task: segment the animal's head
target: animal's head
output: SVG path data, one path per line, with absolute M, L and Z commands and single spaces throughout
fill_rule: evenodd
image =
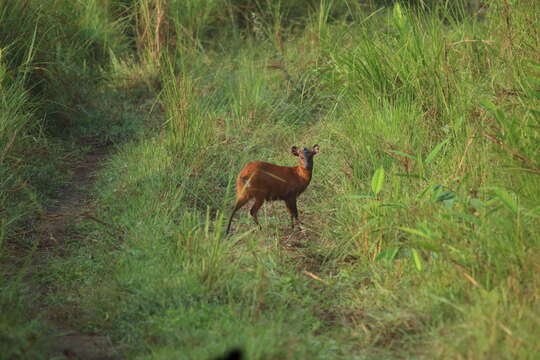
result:
M 318 145 L 314 145 L 310 151 L 306 148 L 302 149 L 304 150 L 300 150 L 295 146 L 294 145 L 291 149 L 292 154 L 299 157 L 300 162 L 301 166 L 302 166 L 307 169 L 312 169 L 313 165 L 313 156 L 319 152 L 319 147 Z

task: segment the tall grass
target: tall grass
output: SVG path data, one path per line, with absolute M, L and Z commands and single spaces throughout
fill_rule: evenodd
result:
M 527 307 L 526 313 L 511 321 L 516 330 L 533 326 L 537 290 L 532 290 L 530 297 L 512 298 L 504 307 L 497 299 L 508 299 L 508 279 L 520 279 L 529 285 L 530 273 L 523 264 L 530 261 L 529 249 L 537 247 L 537 209 L 539 196 L 535 160 L 536 145 L 523 145 L 538 136 L 528 107 L 538 108 L 537 98 L 520 85 L 525 107 L 517 106 L 513 96 L 500 89 L 531 81 L 531 73 L 517 75 L 522 67 L 514 59 L 515 51 L 521 51 L 520 58 L 535 62 L 532 53 L 512 49 L 505 34 L 487 37 L 497 25 L 499 16 L 509 10 L 503 6 L 494 10 L 484 22 L 442 22 L 438 17 L 419 16 L 396 4 L 389 16 L 387 31 L 376 33 L 368 24 L 351 31 L 348 39 L 352 45 L 342 52 L 332 47 L 330 52 L 338 77 L 330 77 L 331 82 L 342 87 L 340 122 L 325 126 L 351 155 L 342 163 L 347 177 L 334 183 L 340 201 L 335 204 L 341 215 L 324 227 L 330 238 L 335 237 L 337 228 L 341 241 L 329 245 L 338 258 L 357 257 L 373 263 L 390 261 L 396 265 L 403 261 L 410 262 L 409 271 L 426 273 L 424 285 L 416 285 L 416 296 L 402 302 L 402 307 L 434 306 L 448 313 L 448 306 L 455 307 L 451 318 L 456 317 L 456 331 L 464 331 L 469 335 L 455 338 L 443 328 L 454 322 L 446 318 L 439 326 L 435 313 L 429 326 L 440 327 L 437 340 L 438 356 L 453 357 L 488 357 L 493 356 L 533 358 L 539 351 L 524 332 L 517 336 L 505 323 L 509 321 L 506 316 L 521 306 Z M 385 169 L 381 194 L 375 194 L 369 185 L 380 167 Z M 522 23 L 511 30 L 515 38 L 534 30 Z M 516 18 L 531 3 L 510 9 Z M 486 100 L 496 94 L 498 106 Z M 510 345 L 510 338 L 519 339 L 521 345 Z M 460 277 L 463 285 L 449 284 Z M 364 265 L 355 270 L 361 273 L 370 266 Z M 408 287 L 398 287 L 392 294 L 403 291 Z M 476 339 L 468 343 L 467 336 Z M 525 128 L 527 133 L 516 134 Z M 520 140 L 512 145 L 512 138 Z
M 0 46 L 5 47 L 8 55 L 4 62 L 12 75 L 24 71 L 28 80 L 26 85 L 39 107 L 46 130 L 60 135 L 67 130 L 77 128 L 77 124 L 73 120 L 88 100 L 87 87 L 79 86 L 81 82 L 95 84 L 100 72 L 95 70 L 108 65 L 110 52 L 120 54 L 127 49 L 122 33 L 123 21 L 112 16 L 112 1 L 100 2 L 80 2 L 58 1 L 48 4 L 38 1 L 1 1 L 0 6 L 0 15 L 3 26 L 0 32 Z M 27 62 L 27 55 L 32 50 L 32 62 Z
M 2 219 L 2 225 L 0 241 L 3 242 L 7 233 L 7 227 L 19 217 L 25 215 L 25 211 L 21 211 L 17 206 L 8 206 L 8 202 L 13 205 L 18 192 L 24 192 L 25 183 L 19 179 L 20 173 L 16 171 L 19 153 L 22 146 L 29 144 L 30 137 L 28 134 L 28 124 L 31 120 L 32 113 L 29 107 L 28 97 L 24 89 L 17 84 L 9 86 L 2 86 L 2 112 L 0 123 L 0 170 L 2 175 L 0 205 L 3 211 L 8 213 L 3 214 Z M 19 205 L 25 204 L 21 201 Z
M 26 257 L 21 256 L 15 260 L 18 270 L 5 265 L 7 259 L 15 259 L 14 245 L 29 248 L 31 253 L 35 249 L 34 244 L 21 238 L 14 244 L 11 240 L 19 236 L 18 232 L 23 232 L 21 223 L 41 211 L 42 199 L 39 189 L 47 188 L 53 181 L 55 173 L 46 167 L 40 166 L 41 154 L 28 155 L 45 144 L 35 124 L 35 106 L 26 88 L 27 81 L 26 76 L 27 67 L 32 57 L 32 49 L 30 45 L 25 62 L 16 77 L 11 75 L 6 64 L 6 54 L 10 49 L 3 48 L 0 52 L 0 270 L 0 288 L 2 289 L 0 297 L 0 310 L 3 315 L 0 320 L 0 350 L 3 355 L 10 358 L 20 356 L 37 356 L 45 341 L 45 337 L 38 337 L 39 332 L 43 329 L 40 323 L 29 312 L 28 305 L 34 303 L 31 299 L 31 289 L 21 281 L 28 268 Z
M 114 2 L 77 2 L 63 1 L 45 2 L 31 1 L 0 1 L 0 118 L 0 313 L 0 353 L 7 358 L 46 358 L 50 340 L 47 322 L 43 320 L 39 295 L 43 285 L 36 259 L 40 247 L 38 229 L 34 229 L 35 219 L 44 213 L 50 199 L 58 196 L 60 187 L 69 179 L 65 163 L 76 157 L 73 150 L 71 135 L 101 135 L 107 127 L 107 138 L 111 138 L 109 117 L 95 117 L 91 127 L 88 120 L 95 112 L 96 89 L 102 70 L 107 67 L 113 51 L 119 57 L 127 48 L 122 32 L 123 20 L 114 17 L 111 9 Z

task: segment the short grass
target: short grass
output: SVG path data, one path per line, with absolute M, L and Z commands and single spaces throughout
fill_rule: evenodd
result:
M 296 1 L 282 7 L 263 2 L 254 7 L 244 7 L 242 2 L 189 1 L 188 11 L 175 2 L 143 1 L 130 7 L 139 57 L 113 56 L 103 84 L 110 88 L 159 93 L 151 107 L 163 112 L 161 122 L 135 115 L 120 122 L 118 133 L 134 129 L 100 174 L 95 189 L 97 216 L 108 224 L 84 223 L 77 225 L 85 240 L 73 239 L 65 244 L 68 256 L 51 260 L 41 273 L 51 291 L 45 300 L 49 308 L 65 314 L 65 321 L 82 331 L 104 334 L 123 347 L 126 358 L 179 359 L 212 358 L 235 346 L 244 349 L 249 359 L 378 359 L 382 358 L 531 359 L 539 357 L 539 282 L 535 274 L 538 269 L 540 170 L 538 118 L 540 99 L 538 95 L 540 35 L 537 29 L 539 6 L 535 1 L 499 2 L 478 9 L 473 1 L 466 7 L 388 5 L 380 8 L 356 8 L 346 2 L 321 2 L 302 12 Z M 305 232 L 291 232 L 284 203 L 267 203 L 261 211 L 262 231 L 255 228 L 244 209 L 235 219 L 233 236 L 223 236 L 234 198 L 233 180 L 245 162 L 257 159 L 291 166 L 296 160 L 290 154 L 291 145 L 308 146 L 320 144 L 311 185 L 298 201 Z M 113 104 L 127 102 L 120 95 Z

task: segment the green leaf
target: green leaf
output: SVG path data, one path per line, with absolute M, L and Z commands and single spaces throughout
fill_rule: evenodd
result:
M 438 154 L 446 143 L 447 143 L 449 139 L 445 139 L 434 148 L 427 156 L 425 160 L 425 164 L 429 164 Z
M 475 216 L 467 214 L 468 213 L 456 213 L 457 216 L 465 220 L 478 226 L 479 226 L 482 224 L 482 220 L 479 218 Z
M 443 201 L 444 206 L 445 206 L 449 209 L 451 209 L 452 208 L 454 203 L 456 199 L 455 198 L 451 198 L 453 199 L 450 199 Z
M 483 209 L 485 206 L 485 205 L 481 200 L 476 198 L 472 198 L 470 201 L 470 205 L 477 210 Z
M 391 150 L 387 152 L 389 152 L 405 157 L 409 158 L 413 160 L 417 161 L 417 157 L 414 156 L 400 151 L 395 150 Z
M 497 107 L 491 101 L 484 99 L 479 101 L 480 105 L 487 109 L 488 110 L 493 111 L 491 112 L 495 112 L 497 111 Z
M 502 125 L 503 125 L 506 117 L 503 111 L 502 111 L 494 104 L 491 101 L 487 100 L 480 100 L 480 105 L 492 112 L 498 122 Z
M 439 194 L 437 194 L 435 201 L 438 202 L 446 201 L 452 199 L 453 199 L 456 197 L 456 193 L 454 191 L 448 190 L 446 191 L 444 191 Z
M 416 197 L 417 201 L 418 200 L 424 197 L 427 192 L 427 191 L 431 188 L 427 187 L 419 193 Z
M 406 204 L 395 202 L 389 202 L 381 204 L 381 207 L 391 207 L 406 208 L 404 209 L 408 208 Z
M 380 168 L 376 170 L 372 178 L 371 185 L 371 186 L 373 193 L 377 195 L 382 189 L 384 181 L 384 169 L 385 168 L 381 167 Z
M 382 251 L 376 256 L 375 261 L 379 261 L 384 260 L 389 261 L 394 260 L 398 253 L 400 249 L 399 247 L 395 247 L 393 248 L 389 248 Z
M 529 61 L 528 64 L 528 66 L 532 68 L 532 70 L 534 70 L 540 72 L 540 63 L 532 62 L 534 61 Z
M 414 245 L 420 248 L 431 251 L 435 252 L 439 252 L 442 250 L 441 246 L 425 241 L 417 240 L 415 242 L 414 240 Z
M 405 15 L 404 15 L 400 5 L 398 2 L 396 2 L 393 9 L 393 18 L 394 22 L 399 29 L 403 29 L 406 24 L 407 19 L 406 19 Z
M 505 190 L 501 188 L 495 187 L 491 187 L 488 189 L 491 189 L 495 194 L 498 199 L 509 209 L 513 212 L 516 213 L 518 212 L 518 204 L 515 198 L 509 193 Z
M 411 234 L 415 235 L 428 239 L 430 239 L 430 236 L 427 234 L 423 232 L 416 229 L 414 229 L 406 227 L 398 227 L 398 229 L 402 230 Z
M 416 267 L 418 271 L 422 271 L 423 269 L 423 265 L 422 260 L 419 253 L 417 249 L 411 249 L 412 256 Z
M 393 15 L 395 20 L 396 18 L 396 21 L 401 22 L 403 18 L 403 15 L 400 4 L 396 2 L 393 9 Z
M 540 86 L 540 78 L 528 77 L 526 77 L 527 80 L 532 86 L 537 87 L 535 86 Z

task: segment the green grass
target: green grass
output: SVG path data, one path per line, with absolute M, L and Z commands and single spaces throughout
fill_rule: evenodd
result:
M 116 45 L 85 73 L 96 79 L 80 91 L 89 93 L 84 117 L 70 131 L 76 135 L 91 133 L 123 141 L 98 177 L 94 190 L 96 216 L 112 226 L 83 221 L 75 230 L 85 238 L 66 239 L 64 257 L 53 257 L 40 269 L 38 282 L 50 289 L 43 301 L 55 313 L 66 313 L 64 321 L 80 331 L 108 335 L 128 358 L 208 359 L 240 346 L 250 359 L 378 359 L 382 358 L 535 359 L 540 352 L 535 336 L 539 331 L 539 289 L 537 255 L 540 244 L 539 70 L 540 35 L 536 26 L 540 9 L 534 0 L 493 3 L 476 17 L 467 12 L 478 9 L 473 1 L 462 9 L 423 2 L 411 7 L 388 4 L 384 7 L 354 7 L 352 2 L 323 2 L 301 7 L 300 2 L 259 2 L 251 8 L 241 1 L 137 2 L 110 2 L 108 10 L 96 15 L 112 32 L 99 35 Z M 244 209 L 236 217 L 233 236 L 224 237 L 224 229 L 234 201 L 234 180 L 240 168 L 253 159 L 293 166 L 290 145 L 309 146 L 320 144 L 311 185 L 298 201 L 305 232 L 291 232 L 284 203 L 266 203 L 260 213 L 263 230 L 258 230 Z M 9 350 L 15 354 L 31 336 L 22 323 L 9 322 L 3 327 L 24 333 Z M 11 108 L 22 127 L 30 105 L 21 99 Z M 16 94 L 26 100 L 24 86 Z M 26 282 L 15 282 L 23 293 Z

